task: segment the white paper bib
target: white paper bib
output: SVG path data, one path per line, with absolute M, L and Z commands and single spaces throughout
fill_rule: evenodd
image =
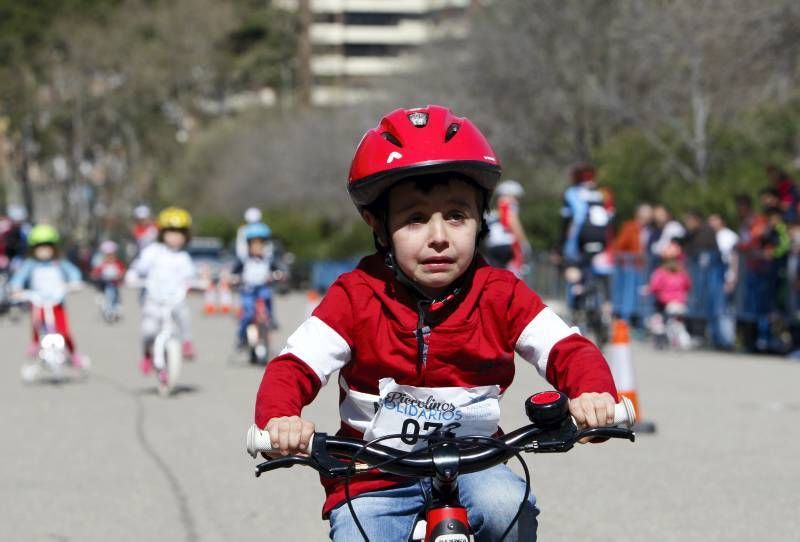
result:
M 490 436 L 497 431 L 500 418 L 500 388 L 494 385 L 469 388 L 453 387 L 430 388 L 399 385 L 391 377 L 379 380 L 379 406 L 367 428 L 363 438 L 367 441 L 387 435 L 402 433 L 404 438 L 388 439 L 380 443 L 402 450 L 420 449 L 426 446 L 426 441 L 418 439 L 419 435 L 426 435 L 446 426 L 458 436 L 478 435 Z

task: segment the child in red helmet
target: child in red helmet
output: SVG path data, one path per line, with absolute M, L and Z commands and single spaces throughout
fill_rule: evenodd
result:
M 484 227 L 483 214 L 500 173 L 498 161 L 486 138 L 468 119 L 456 117 L 446 107 L 430 106 L 419 109 L 393 111 L 363 137 L 351 165 L 348 190 L 358 209 L 375 234 L 377 253 L 364 258 L 355 270 L 339 277 L 310 317 L 291 335 L 283 352 L 268 365 L 256 399 L 256 424 L 269 431 L 273 445 L 285 454 L 307 451 L 315 425 L 299 417 L 303 406 L 310 403 L 335 372 L 339 370 L 341 435 L 369 438 L 400 432 L 403 424 L 458 415 L 461 425 L 455 433 L 492 435 L 498 431 L 499 397 L 513 381 L 515 353 L 535 366 L 556 388 L 571 396 L 570 411 L 581 425 L 596 426 L 612 422 L 616 390 L 607 365 L 598 349 L 544 305 L 539 297 L 509 271 L 488 266 L 476 250 Z M 407 541 L 417 515 L 425 506 L 427 483 L 374 473 L 350 482 L 350 494 L 359 519 L 371 540 Z M 525 491 L 525 482 L 504 465 L 459 477 L 459 494 L 479 541 L 498 540 L 517 511 Z M 362 538 L 344 501 L 344 482 L 324 480 L 327 495 L 322 514 L 330 519 L 332 541 L 350 541 Z M 535 540 L 538 510 L 531 495 L 509 540 Z M 392 397 L 413 396 L 422 389 L 434 399 L 424 402 L 422 415 L 408 409 L 391 409 Z M 480 405 L 463 399 L 480 397 Z

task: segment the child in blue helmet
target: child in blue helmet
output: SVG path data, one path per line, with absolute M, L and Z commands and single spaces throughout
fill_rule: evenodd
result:
M 272 291 L 271 286 L 273 267 L 271 247 L 269 241 L 271 237 L 271 229 L 265 223 L 257 222 L 246 225 L 244 229 L 244 235 L 247 245 L 247 256 L 237 260 L 232 271 L 236 281 L 240 286 L 240 295 L 242 311 L 237 332 L 237 343 L 239 348 L 244 348 L 246 344 L 246 329 L 255 317 L 257 301 L 263 300 L 272 325 L 274 326 L 272 306 Z

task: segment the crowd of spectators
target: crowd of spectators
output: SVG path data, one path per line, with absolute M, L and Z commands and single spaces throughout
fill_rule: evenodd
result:
M 757 202 L 747 194 L 735 195 L 736 215 L 735 223 L 728 225 L 721 215 L 691 210 L 675 218 L 664 205 L 643 203 L 639 205 L 633 218 L 621 225 L 609 247 L 616 263 L 612 279 L 612 303 L 616 314 L 645 330 L 653 314 L 664 309 L 658 295 L 666 290 L 673 299 L 680 299 L 680 288 L 686 288 L 684 322 L 695 344 L 702 343 L 719 349 L 786 354 L 800 353 L 800 199 L 797 183 L 781 168 L 771 165 L 765 170 L 770 183 L 761 190 Z M 665 272 L 656 274 L 658 290 L 653 289 L 654 272 L 666 265 Z

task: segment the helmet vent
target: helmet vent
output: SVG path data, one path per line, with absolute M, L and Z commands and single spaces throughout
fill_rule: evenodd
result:
M 389 132 L 384 132 L 380 135 L 386 140 L 398 147 L 402 148 L 403 145 L 400 142 L 394 135 Z
M 410 121 L 415 127 L 420 128 L 425 127 L 428 122 L 428 113 L 420 111 L 409 113 L 408 117 Z
M 449 142 L 454 136 L 458 131 L 460 127 L 460 125 L 456 123 L 452 123 L 447 129 L 445 135 L 445 142 Z

